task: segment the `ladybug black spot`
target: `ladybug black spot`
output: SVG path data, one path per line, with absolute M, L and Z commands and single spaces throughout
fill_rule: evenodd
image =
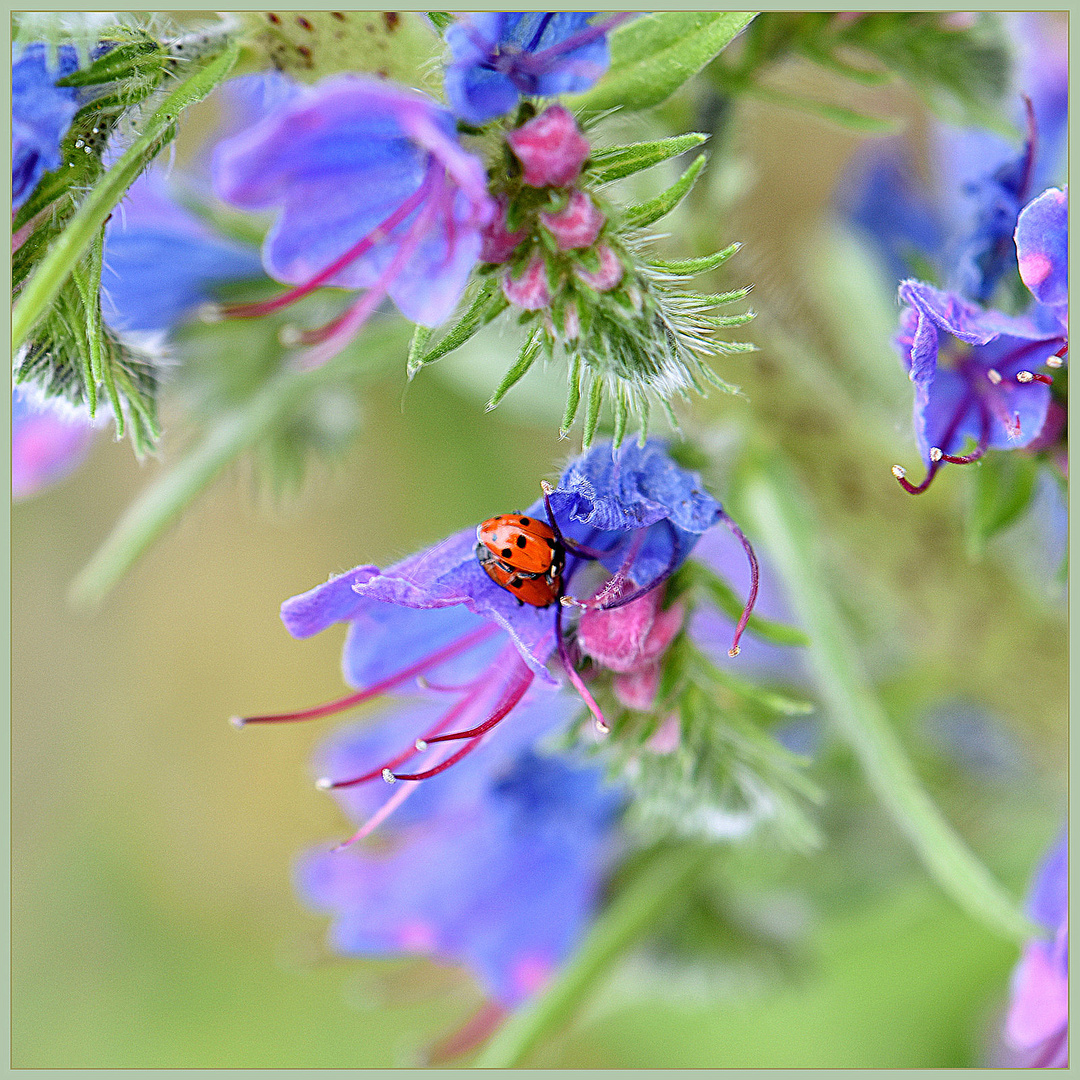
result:
M 504 559 L 508 559 L 512 557 L 513 553 L 512 549 L 508 548 L 503 548 L 501 554 Z
M 527 517 L 521 517 L 519 520 L 520 525 L 527 528 L 531 524 L 531 520 Z
M 519 534 L 516 539 L 516 543 L 518 547 L 522 549 L 526 547 L 528 542 L 527 537 L 523 534 Z

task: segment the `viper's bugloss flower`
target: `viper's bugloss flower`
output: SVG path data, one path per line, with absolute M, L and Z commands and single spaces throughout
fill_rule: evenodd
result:
M 901 283 L 899 294 L 904 304 L 897 344 L 915 389 L 914 423 L 917 441 L 929 474 L 918 487 L 908 482 L 900 465 L 892 470 L 904 488 L 913 494 L 926 490 L 943 462 L 969 463 L 987 450 L 1029 447 L 1043 431 L 1051 404 L 1050 377 L 1035 370 L 1044 365 L 1060 367 L 1067 350 L 1067 194 L 1052 188 L 1024 208 L 1016 233 L 1017 262 L 1023 261 L 1023 275 L 1033 283 L 1034 301 L 1024 316 L 1011 316 L 980 307 L 956 295 L 913 280 Z M 957 452 L 969 437 L 977 444 L 972 452 L 958 458 Z
M 557 686 L 558 680 L 547 668 L 553 653 L 603 729 L 603 717 L 577 672 L 571 650 L 575 629 L 565 630 L 563 615 L 566 604 L 586 611 L 625 605 L 656 588 L 676 571 L 705 532 L 721 521 L 741 539 L 754 569 L 751 598 L 735 633 L 734 653 L 756 594 L 756 564 L 745 538 L 695 474 L 676 465 L 662 443 L 652 439 L 643 446 L 629 443 L 613 454 L 611 443 L 600 444 L 567 466 L 558 485 L 519 516 L 524 526 L 551 518 L 566 551 L 559 598 L 545 608 L 521 603 L 510 588 L 496 584 L 477 556 L 478 534 L 473 526 L 385 570 L 371 565 L 360 566 L 282 604 L 282 618 L 291 635 L 304 639 L 340 621 L 348 624 L 343 664 L 346 681 L 360 689 L 338 701 L 298 712 L 236 720 L 237 724 L 312 719 L 352 707 L 372 697 L 409 686 L 419 677 L 427 684 L 445 686 L 450 705 L 428 729 L 358 775 L 329 778 L 326 787 L 344 787 L 375 779 L 422 779 L 442 772 L 476 748 L 487 734 L 519 705 L 535 681 Z M 591 597 L 585 601 L 573 597 L 579 587 Z
M 987 304 L 1000 281 L 1015 267 L 1012 236 L 1020 209 L 1038 192 L 1061 180 L 1067 125 L 1068 64 L 1065 33 L 1053 25 L 1054 13 L 1030 12 L 1007 15 L 1010 38 L 1017 50 L 1013 84 L 1014 117 L 1026 136 L 1020 145 L 993 131 L 940 124 L 933 126 L 926 170 L 917 168 L 909 141 L 896 137 L 868 142 L 859 154 L 839 197 L 843 213 L 873 245 L 894 280 L 934 273 L 937 284 L 970 300 Z
M 216 191 L 226 200 L 245 209 L 281 211 L 264 244 L 263 261 L 270 276 L 299 286 L 276 301 L 234 309 L 229 313 L 255 315 L 278 309 L 323 285 L 366 290 L 343 314 L 323 328 L 301 334 L 301 341 L 316 346 L 307 356 L 308 363 L 321 363 L 344 347 L 387 295 L 410 321 L 434 327 L 451 315 L 480 256 L 482 230 L 495 212 L 482 162 L 459 144 L 452 114 L 419 92 L 365 77 L 342 75 L 302 88 L 255 126 L 218 144 L 213 165 Z
M 595 13 L 489 12 L 465 15 L 447 29 L 445 37 L 452 56 L 443 78 L 447 98 L 455 115 L 470 124 L 480 125 L 509 113 L 522 97 L 550 97 L 587 90 L 607 69 L 610 64 L 606 34 L 621 18 L 609 18 L 593 26 L 588 22 Z
M 30 387 L 15 387 L 12 396 L 12 497 L 17 500 L 29 497 L 71 473 L 84 459 L 93 437 L 95 426 L 86 409 L 75 406 L 57 398 L 45 398 Z
M 536 742 L 567 724 L 577 704 L 566 692 L 533 688 L 514 711 L 513 722 L 494 731 L 486 748 L 434 782 L 400 787 L 415 788 L 382 834 L 385 843 L 376 850 L 359 845 L 308 853 L 297 868 L 297 889 L 308 905 L 331 914 L 330 947 L 338 954 L 361 956 L 423 955 L 470 968 L 499 1010 L 510 1009 L 541 988 L 578 943 L 597 903 L 599 890 L 613 850 L 615 817 L 624 798 L 617 787 L 604 783 L 596 766 L 586 767 L 569 756 L 537 753 Z M 318 767 L 332 775 L 352 775 L 393 752 L 436 718 L 435 699 L 446 694 L 429 688 L 426 702 L 399 705 L 378 725 L 347 728 L 335 734 L 319 754 Z M 358 823 L 368 820 L 378 805 L 380 791 L 362 787 L 337 792 L 342 807 Z
M 61 45 L 51 52 L 44 43 L 34 43 L 12 53 L 12 205 L 15 210 L 27 199 L 45 173 L 59 168 L 61 163 L 60 143 L 79 108 L 77 88 L 56 86 L 56 81 L 72 73 L 79 67 L 78 53 L 72 45 Z
M 1064 833 L 1046 857 L 1036 874 L 1027 903 L 1027 911 L 1032 920 L 1053 935 L 1047 940 L 1035 939 L 1026 944 L 1012 978 L 1011 999 L 1005 1025 L 1005 1040 L 1019 1055 L 1008 1064 L 1029 1068 L 1039 1067 L 1060 1068 L 1068 1065 L 1068 835 Z
M 102 309 L 105 320 L 115 331 L 167 331 L 192 314 L 200 305 L 213 299 L 219 286 L 264 277 L 257 250 L 217 235 L 205 223 L 183 208 L 172 198 L 164 175 L 153 169 L 134 182 L 106 225 L 102 278 Z

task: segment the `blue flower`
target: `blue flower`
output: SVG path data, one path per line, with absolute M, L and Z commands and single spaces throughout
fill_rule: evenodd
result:
M 1047 940 L 1035 939 L 1026 944 L 1012 979 L 1011 1000 L 1005 1024 L 1005 1039 L 1021 1056 L 1011 1063 L 1017 1067 L 1063 1068 L 1068 1064 L 1068 835 L 1064 832 L 1038 869 L 1027 903 L 1028 915 L 1053 936 Z
M 617 788 L 603 784 L 599 771 L 566 757 L 540 754 L 531 747 L 541 736 L 568 723 L 576 703 L 567 694 L 534 689 L 515 711 L 514 724 L 493 731 L 484 752 L 434 781 L 401 787 L 413 789 L 382 836 L 387 843 L 377 851 L 356 845 L 309 853 L 297 868 L 297 889 L 308 904 L 333 916 L 329 941 L 335 953 L 364 956 L 424 955 L 469 967 L 498 1006 L 509 1009 L 540 988 L 576 946 L 597 904 L 600 886 L 613 854 L 613 824 L 623 798 Z M 320 766 L 338 775 L 353 773 L 406 739 L 435 712 L 430 704 L 400 705 L 381 724 L 338 731 L 321 753 Z M 357 823 L 368 819 L 373 807 L 370 789 L 346 788 L 337 795 Z
M 1068 191 L 1050 188 L 1027 205 L 1019 215 L 1014 235 L 1020 276 L 1037 301 L 1051 311 L 1063 332 L 1068 331 Z
M 15 387 L 12 396 L 12 496 L 17 500 L 32 496 L 45 487 L 65 477 L 79 465 L 88 451 L 94 432 L 94 425 L 85 408 L 79 408 L 57 398 L 45 398 L 29 387 Z
M 350 708 L 374 696 L 403 688 L 417 679 L 454 687 L 453 704 L 419 740 L 423 750 L 408 743 L 391 759 L 372 763 L 361 775 L 337 779 L 332 786 L 343 786 L 381 777 L 390 780 L 439 774 L 478 746 L 484 735 L 520 704 L 534 682 L 558 685 L 547 664 L 556 651 L 564 671 L 602 726 L 603 718 L 574 668 L 563 629 L 563 603 L 541 607 L 524 604 L 490 577 L 476 556 L 477 532 L 473 526 L 387 569 L 362 565 L 282 604 L 282 618 L 293 637 L 306 638 L 338 622 L 348 623 L 343 662 L 345 681 L 361 689 L 335 702 L 294 713 L 255 717 L 237 723 L 311 719 Z M 706 531 L 721 521 L 744 539 L 696 474 L 677 466 L 661 443 L 652 439 L 643 446 L 627 444 L 613 455 L 610 442 L 597 446 L 567 467 L 557 487 L 522 513 L 545 521 L 549 509 L 567 547 L 563 587 L 569 598 L 578 587 L 592 594 L 599 581 L 608 580 L 590 599 L 569 601 L 586 610 L 620 607 L 650 592 L 676 570 Z M 418 753 L 429 754 L 414 773 L 401 768 Z M 756 571 L 749 604 L 736 633 L 737 642 L 756 592 Z M 450 742 L 465 743 L 456 753 L 445 756 Z
M 79 67 L 77 52 L 73 46 L 65 45 L 55 49 L 55 58 L 51 62 L 48 46 L 35 42 L 16 53 L 13 46 L 12 67 L 12 205 L 15 210 L 24 203 L 45 173 L 59 168 L 61 164 L 60 143 L 80 106 L 77 88 L 56 86 L 56 81 L 74 72 Z
M 618 16 L 595 25 L 588 24 L 594 13 L 491 12 L 466 15 L 447 28 L 445 37 L 452 55 L 444 76 L 445 92 L 454 114 L 472 125 L 480 125 L 511 112 L 522 96 L 547 97 L 587 90 L 610 66 L 606 32 L 620 20 Z
M 1009 32 L 1018 49 L 1014 85 L 1017 119 L 1028 134 L 1019 150 L 1008 139 L 990 131 L 939 124 L 931 132 L 928 181 L 919 172 L 911 145 L 902 137 L 869 142 L 859 155 L 839 198 L 846 216 L 872 243 L 895 280 L 933 272 L 937 283 L 967 299 L 986 304 L 1004 275 L 1015 269 L 1012 235 L 1019 211 L 1032 195 L 1059 179 L 1066 136 L 1067 60 L 1064 35 L 1050 22 L 1054 15 L 1043 12 L 1009 15 Z
M 272 304 L 250 306 L 233 314 L 260 314 L 285 305 L 323 285 L 368 290 L 331 323 L 300 338 L 315 347 L 306 358 L 310 364 L 321 363 L 343 348 L 387 295 L 409 320 L 434 327 L 451 315 L 480 256 L 482 229 L 495 212 L 482 162 L 460 146 L 452 114 L 418 92 L 367 78 L 345 75 L 299 89 L 257 125 L 217 145 L 213 168 L 216 191 L 227 201 L 250 210 L 281 210 L 263 248 L 264 266 L 273 277 L 299 286 Z
M 106 226 L 102 279 L 102 311 L 107 324 L 116 331 L 168 331 L 213 297 L 216 288 L 224 284 L 264 277 L 257 250 L 218 236 L 206 224 L 181 207 L 172 198 L 164 175 L 153 169 L 135 181 Z

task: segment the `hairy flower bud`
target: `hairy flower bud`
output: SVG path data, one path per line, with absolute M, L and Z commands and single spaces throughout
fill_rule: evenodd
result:
M 524 168 L 524 183 L 531 187 L 566 187 L 576 181 L 590 152 L 589 144 L 580 131 L 572 114 L 561 105 L 552 105 L 543 113 L 508 134 L 507 141 Z

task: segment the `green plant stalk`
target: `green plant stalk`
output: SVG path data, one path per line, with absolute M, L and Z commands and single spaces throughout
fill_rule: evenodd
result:
M 239 46 L 233 43 L 222 53 L 172 91 L 146 122 L 142 133 L 115 164 L 102 177 L 85 199 L 21 293 L 12 311 L 12 353 L 17 352 L 103 226 L 115 206 L 167 138 L 170 129 L 183 109 L 203 98 L 229 75 L 239 55 Z
M 709 848 L 701 846 L 680 846 L 662 850 L 616 898 L 596 921 L 581 948 L 546 991 L 520 1008 L 492 1038 L 472 1065 L 477 1068 L 510 1068 L 521 1065 L 541 1040 L 564 1026 L 622 952 L 642 934 L 703 868 L 712 854 Z
M 214 479 L 232 459 L 255 445 L 304 396 L 323 383 L 339 378 L 356 360 L 356 350 L 348 350 L 314 371 L 305 371 L 291 366 L 282 370 L 239 407 L 217 418 L 198 444 L 171 469 L 156 480 L 127 508 L 107 538 L 74 580 L 69 595 L 74 604 L 89 606 L 100 603 L 147 548 Z
M 805 493 L 798 495 L 784 465 L 774 458 L 752 471 L 745 487 L 745 504 L 753 520 L 755 531 L 764 541 L 784 577 L 800 621 L 811 639 L 808 655 L 828 712 L 859 760 L 871 788 L 913 845 L 921 861 L 940 886 L 967 912 L 997 931 L 1019 941 L 1041 934 L 955 832 L 925 792 L 863 670 L 857 650 L 828 589 L 816 551 L 818 531 L 805 513 Z

